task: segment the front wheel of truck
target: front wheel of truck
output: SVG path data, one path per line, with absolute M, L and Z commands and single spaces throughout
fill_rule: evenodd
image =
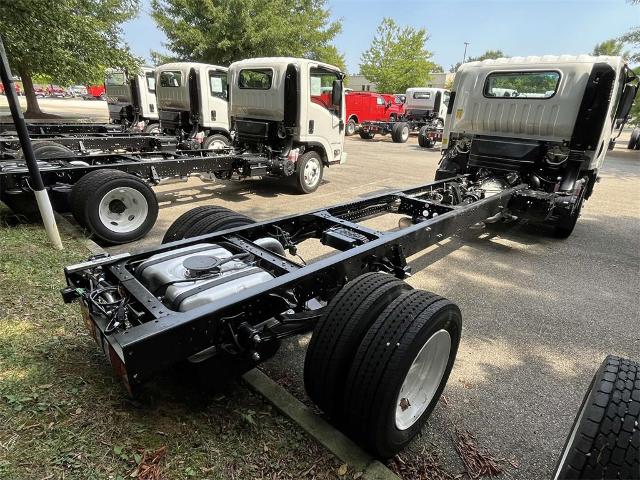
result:
M 299 192 L 305 194 L 311 193 L 315 191 L 321 183 L 323 176 L 323 164 L 319 154 L 314 151 L 309 151 L 300 156 L 298 160 L 297 170 L 294 175 L 296 186 Z

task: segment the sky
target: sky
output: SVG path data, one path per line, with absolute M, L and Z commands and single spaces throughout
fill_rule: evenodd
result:
M 378 25 L 384 16 L 392 17 L 398 24 L 426 28 L 429 34 L 427 49 L 433 52 L 433 60 L 447 71 L 451 65 L 462 60 L 465 42 L 469 42 L 466 56 L 477 56 L 490 49 L 500 49 L 510 56 L 590 53 L 596 43 L 619 36 L 635 26 L 640 26 L 640 6 L 632 6 L 624 0 L 451 0 L 445 1 L 341 0 L 327 0 L 333 19 L 342 19 L 343 29 L 333 42 L 345 56 L 349 74 L 358 73 L 361 53 L 368 48 Z M 167 51 L 161 46 L 167 38 L 155 25 L 149 14 L 150 9 L 149 0 L 143 0 L 140 17 L 124 25 L 125 38 L 135 54 L 148 60 L 150 50 Z

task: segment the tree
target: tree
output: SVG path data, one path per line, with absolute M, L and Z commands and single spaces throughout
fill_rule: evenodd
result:
M 198 0 L 152 0 L 152 17 L 169 38 L 165 46 L 178 58 L 221 65 L 227 65 L 234 61 L 253 57 L 270 56 L 289 56 L 309 58 L 330 63 L 341 62 L 344 66 L 344 59 L 330 41 L 342 30 L 341 21 L 330 21 L 330 13 L 325 4 L 325 0 L 227 0 L 208 1 Z
M 376 84 L 379 91 L 394 92 L 403 92 L 410 87 L 425 85 L 430 78 L 429 73 L 436 65 L 431 61 L 432 53 L 426 49 L 426 43 L 429 37 L 425 28 L 417 29 L 410 27 L 400 27 L 392 18 L 384 18 L 378 27 L 376 34 L 368 50 L 361 54 L 360 73 Z
M 94 82 L 103 78 L 105 67 L 137 69 L 139 64 L 121 40 L 121 24 L 136 16 L 139 7 L 138 0 L 0 0 L 0 28 L 13 72 L 21 76 L 27 101 L 26 117 L 44 116 L 39 107 L 33 86 L 34 76 L 42 76 L 61 84 Z
M 593 52 L 593 55 L 598 56 L 602 55 L 611 56 L 623 56 L 626 60 L 629 56 L 629 52 L 623 52 L 624 44 L 625 43 L 618 39 L 610 39 L 595 45 Z
M 499 50 L 488 50 L 480 56 L 476 57 L 469 57 L 464 61 L 466 62 L 481 61 L 489 59 L 508 58 L 508 56 L 502 50 L 498 49 Z M 462 62 L 459 62 L 451 66 L 450 71 L 451 73 L 455 73 L 462 64 Z
M 640 62 L 640 26 L 631 29 L 630 31 L 623 35 L 619 39 L 620 41 L 631 45 L 634 50 L 632 54 L 630 52 L 628 60 L 634 63 Z M 633 5 L 640 5 L 640 0 L 628 0 L 629 3 Z

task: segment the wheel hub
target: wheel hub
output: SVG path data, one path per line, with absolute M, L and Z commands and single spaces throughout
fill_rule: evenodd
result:
M 451 349 L 451 336 L 447 330 L 442 329 L 433 334 L 424 345 L 413 361 L 406 375 L 396 401 L 395 423 L 398 430 L 406 430 L 415 424 L 426 410 L 432 401 L 444 374 L 448 363 Z
M 143 225 L 147 217 L 149 209 L 148 203 L 142 192 L 130 187 L 118 187 L 107 192 L 100 201 L 98 208 L 98 214 L 100 222 L 108 229 L 117 233 L 126 233 L 134 231 Z

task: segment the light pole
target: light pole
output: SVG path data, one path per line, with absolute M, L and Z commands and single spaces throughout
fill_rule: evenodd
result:
M 464 47 L 463 62 L 461 63 L 465 63 L 466 59 L 467 48 L 470 43 L 471 42 L 464 42 L 465 48 Z

